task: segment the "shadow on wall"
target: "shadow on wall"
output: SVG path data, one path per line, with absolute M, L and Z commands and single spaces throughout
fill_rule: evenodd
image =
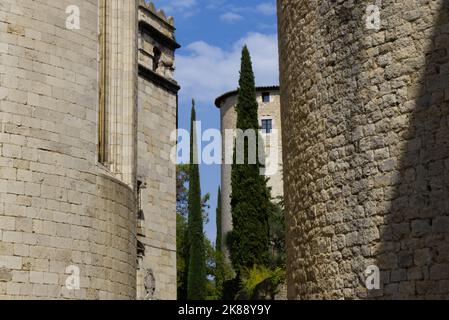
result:
M 418 0 L 383 0 L 382 23 L 385 27 L 379 32 L 367 31 L 361 19 L 370 0 L 333 2 L 284 0 L 278 2 L 280 18 L 280 43 L 282 106 L 283 138 L 285 176 L 284 180 L 287 217 L 288 277 L 289 299 L 449 298 L 449 16 L 449 0 L 422 1 Z M 366 268 L 373 263 L 381 269 L 381 290 L 367 291 L 363 277 Z
M 438 13 L 440 17 L 422 17 L 426 22 L 433 21 L 431 45 L 417 50 L 425 50 L 424 55 L 421 51 L 418 56 L 425 57 L 425 70 L 421 70 L 420 79 L 410 79 L 415 87 L 408 86 L 407 94 L 410 101 L 401 106 L 410 117 L 408 129 L 398 133 L 397 142 L 404 141 L 401 146 L 395 146 L 389 150 L 401 150 L 397 157 L 399 162 L 396 166 L 398 169 L 391 178 L 392 191 L 390 198 L 390 207 L 384 219 L 384 225 L 380 229 L 381 244 L 377 253 L 377 264 L 381 271 L 381 290 L 369 292 L 370 298 L 449 298 L 449 1 L 443 0 L 441 9 L 433 11 Z M 403 68 L 410 67 L 411 61 L 404 61 Z M 421 28 L 420 33 L 427 34 Z

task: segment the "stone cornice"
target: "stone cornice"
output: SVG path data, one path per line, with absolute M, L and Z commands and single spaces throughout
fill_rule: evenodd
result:
M 179 44 L 173 39 L 167 36 L 157 29 L 146 22 L 142 20 L 140 21 L 139 22 L 139 31 L 143 33 L 147 34 L 153 38 L 156 41 L 172 50 L 174 50 L 178 49 L 182 46 Z
M 139 76 L 140 76 L 146 80 L 152 82 L 157 85 L 169 91 L 174 94 L 178 93 L 181 87 L 173 80 L 173 81 L 166 78 L 149 69 L 141 64 L 139 64 L 138 68 L 138 72 Z

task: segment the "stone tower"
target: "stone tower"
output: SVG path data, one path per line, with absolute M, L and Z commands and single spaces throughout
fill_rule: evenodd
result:
M 272 86 L 268 87 L 257 87 L 256 90 L 257 101 L 259 106 L 258 111 L 260 125 L 269 131 L 262 135 L 267 155 L 272 160 L 278 162 L 274 168 L 273 172 L 268 175 L 269 180 L 268 185 L 272 189 L 271 194 L 274 201 L 278 201 L 283 195 L 282 152 L 282 132 L 280 112 L 280 103 L 279 86 Z M 223 138 L 222 151 L 221 181 L 222 225 L 222 234 L 224 238 L 222 241 L 226 251 L 226 236 L 228 232 L 232 230 L 231 193 L 231 181 L 232 163 L 233 148 L 232 139 L 228 139 L 228 145 L 226 142 L 226 131 L 231 132 L 231 138 L 233 132 L 236 128 L 237 116 L 235 108 L 237 104 L 238 91 L 231 91 L 217 98 L 215 102 L 216 107 L 220 109 L 221 127 L 221 133 Z M 276 147 L 272 140 L 276 136 L 277 150 L 270 150 L 271 147 Z M 274 156 L 269 156 L 270 151 L 274 152 Z M 230 162 L 226 162 L 226 158 L 230 159 Z
M 173 21 L 149 5 L 132 0 L 71 0 L 51 1 L 38 0 L 34 1 L 2 1 L 0 9 L 0 299 L 20 298 L 92 299 L 176 298 L 175 248 L 175 165 L 168 161 L 167 150 L 171 148 L 170 133 L 176 129 L 176 93 L 179 88 L 172 78 L 174 46 L 160 40 L 160 51 L 147 52 L 140 39 L 157 40 L 163 27 L 173 33 Z M 148 67 L 142 55 L 155 61 L 156 68 Z M 171 44 L 176 43 L 172 35 L 168 35 Z
M 449 298 L 449 23 L 449 2 L 445 0 L 425 1 L 412 0 L 358 1 L 315 1 L 278 0 L 281 77 L 281 109 L 283 125 L 285 198 L 287 214 L 288 278 L 288 294 L 290 299 L 332 298 Z M 375 265 L 380 269 L 380 288 L 366 284 L 366 275 L 375 275 Z
M 176 266 L 176 167 L 169 157 L 175 142 L 170 140 L 171 134 L 176 130 L 177 108 L 177 94 L 180 88 L 173 77 L 174 67 L 174 52 L 181 46 L 176 42 L 174 34 L 175 30 L 173 18 L 167 18 L 162 11 L 156 11 L 153 5 L 141 1 L 139 13 L 139 50 L 138 117 L 138 138 L 137 180 L 144 185 L 140 193 L 140 210 L 138 235 L 139 243 L 145 251 L 139 251 L 138 298 L 169 299 L 176 299 L 177 286 Z M 153 294 L 149 290 L 155 290 Z

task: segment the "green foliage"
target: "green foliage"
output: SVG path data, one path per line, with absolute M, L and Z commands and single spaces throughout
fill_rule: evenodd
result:
M 188 206 L 189 180 L 190 164 L 178 164 L 176 167 L 176 212 L 184 217 L 188 217 Z M 201 203 L 202 207 L 203 219 L 204 224 L 208 223 L 208 217 L 207 210 L 205 210 L 210 208 L 210 206 L 208 203 L 210 199 L 210 193 L 206 193 L 202 198 Z
M 177 201 L 176 205 L 177 217 L 176 233 L 177 241 L 177 290 L 178 300 L 185 301 L 187 298 L 187 283 L 189 259 L 189 250 L 190 248 L 188 240 L 188 210 L 189 178 L 190 164 L 178 164 L 176 170 L 176 187 L 177 193 L 176 197 Z M 208 239 L 205 238 L 206 260 L 209 270 L 214 267 L 215 262 L 210 258 L 211 254 L 209 250 L 213 250 Z M 201 203 L 202 209 L 203 221 L 205 224 L 208 218 L 206 209 L 210 207 L 208 203 L 210 197 L 209 193 L 202 198 Z M 211 281 L 208 281 L 207 285 L 211 287 Z M 211 255 L 215 255 L 214 251 Z M 212 294 L 206 293 L 210 296 Z
M 205 288 L 205 296 L 204 300 L 208 300 L 209 301 L 218 299 L 216 295 L 215 285 L 215 281 L 210 279 L 207 279 Z
M 259 266 L 255 265 L 251 268 L 245 267 L 242 269 L 241 280 L 241 288 L 248 296 L 252 296 L 254 290 L 258 284 L 271 277 L 271 270 L 264 266 Z
M 188 195 L 189 191 L 188 187 L 189 183 L 189 164 L 180 164 L 176 166 L 176 209 L 177 215 L 176 235 L 177 257 L 177 293 L 178 299 L 183 301 L 187 299 L 187 280 L 189 256 L 188 229 L 187 216 L 188 218 Z
M 176 216 L 177 220 L 176 231 L 176 236 L 177 244 L 176 242 L 177 250 L 177 293 L 178 299 L 183 301 L 187 299 L 187 276 L 188 258 L 188 254 L 189 248 L 187 238 L 187 219 L 179 213 L 178 212 Z
M 196 158 L 197 154 L 196 133 L 194 125 L 196 118 L 195 106 L 193 102 L 191 121 L 191 145 L 189 173 L 188 218 L 189 261 L 188 268 L 187 295 L 187 299 L 192 300 L 204 300 L 206 292 L 206 268 L 205 245 L 203 229 L 203 211 L 202 204 L 198 161 Z
M 206 300 L 216 300 L 220 298 L 217 295 L 216 288 L 216 284 L 214 278 L 216 267 L 216 252 L 214 247 L 209 239 L 205 236 L 205 242 L 206 264 L 206 271 L 207 277 L 205 297 Z
M 189 171 L 189 164 L 178 164 L 176 167 L 176 212 L 184 217 L 188 217 L 188 189 L 189 175 L 188 177 Z
M 208 203 L 210 199 L 210 193 L 207 193 L 202 197 L 201 202 L 202 212 L 203 220 L 203 224 L 207 224 L 209 223 L 209 219 L 207 210 L 205 210 L 210 208 L 210 206 Z
M 276 294 L 279 287 L 285 280 L 285 271 L 281 268 L 276 268 L 272 270 L 264 266 L 259 266 L 255 265 L 250 268 L 246 267 L 242 269 L 240 287 L 241 285 L 241 294 L 247 297 L 254 297 L 256 287 L 265 281 L 268 281 L 270 285 L 269 288 L 271 289 L 270 296 L 274 296 Z
M 237 115 L 237 128 L 244 129 L 259 129 L 258 112 L 258 104 L 256 98 L 256 90 L 255 81 L 250 54 L 246 45 L 242 51 L 238 98 L 236 107 Z
M 209 277 L 213 277 L 215 273 L 216 262 L 215 261 L 216 252 L 212 243 L 205 235 L 204 237 L 205 258 L 206 264 L 206 275 Z
M 223 284 L 223 291 L 222 300 L 234 300 L 240 289 L 240 281 L 237 277 L 226 280 L 225 280 Z
M 277 268 L 272 271 L 272 275 L 270 276 L 270 280 L 274 287 L 278 288 L 279 286 L 285 282 L 286 278 L 286 274 L 285 269 L 281 268 Z
M 188 213 L 188 196 L 189 188 L 188 190 L 189 178 L 189 164 L 179 164 L 176 168 L 176 210 L 177 214 L 176 219 L 176 235 L 177 257 L 177 293 L 178 299 L 183 301 L 187 299 L 187 274 L 189 257 L 188 230 L 188 225 L 187 221 Z
M 269 235 L 270 247 L 269 264 L 272 268 L 277 267 L 285 268 L 286 255 L 285 240 L 285 217 L 282 199 L 279 203 L 274 203 L 272 204 L 269 216 Z
M 216 295 L 218 299 L 221 299 L 223 295 L 223 287 L 224 275 L 224 262 L 222 248 L 222 225 L 221 202 L 221 190 L 219 187 L 218 192 L 218 197 L 216 213 L 216 226 L 217 230 L 216 241 L 216 250 L 215 262 L 216 266 L 215 271 L 215 279 Z
M 234 268 L 238 273 L 241 268 L 256 265 L 267 265 L 269 258 L 269 233 L 268 226 L 269 214 L 272 205 L 270 201 L 271 197 L 265 176 L 259 174 L 261 166 L 257 159 L 255 164 L 248 164 L 248 142 L 245 138 L 244 150 L 244 164 L 232 164 L 232 190 L 231 201 L 233 224 L 233 232 L 228 236 L 231 258 Z M 242 54 L 238 100 L 236 108 L 237 114 L 237 128 L 243 130 L 252 129 L 258 132 L 259 128 L 258 117 L 258 105 L 256 98 L 255 80 L 249 51 L 245 45 Z M 234 147 L 234 161 L 236 153 Z

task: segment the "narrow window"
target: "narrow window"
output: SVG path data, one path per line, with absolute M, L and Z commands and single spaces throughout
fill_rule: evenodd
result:
M 272 132 L 272 119 L 263 119 L 262 122 L 262 132 L 268 134 Z
M 155 47 L 154 46 L 153 53 L 153 71 L 156 72 L 159 66 L 161 55 L 161 50 L 159 48 Z
M 141 241 L 137 240 L 137 259 L 142 258 L 145 256 L 145 246 Z
M 263 92 L 262 95 L 262 101 L 265 103 L 269 103 L 270 101 L 270 93 L 268 92 Z

